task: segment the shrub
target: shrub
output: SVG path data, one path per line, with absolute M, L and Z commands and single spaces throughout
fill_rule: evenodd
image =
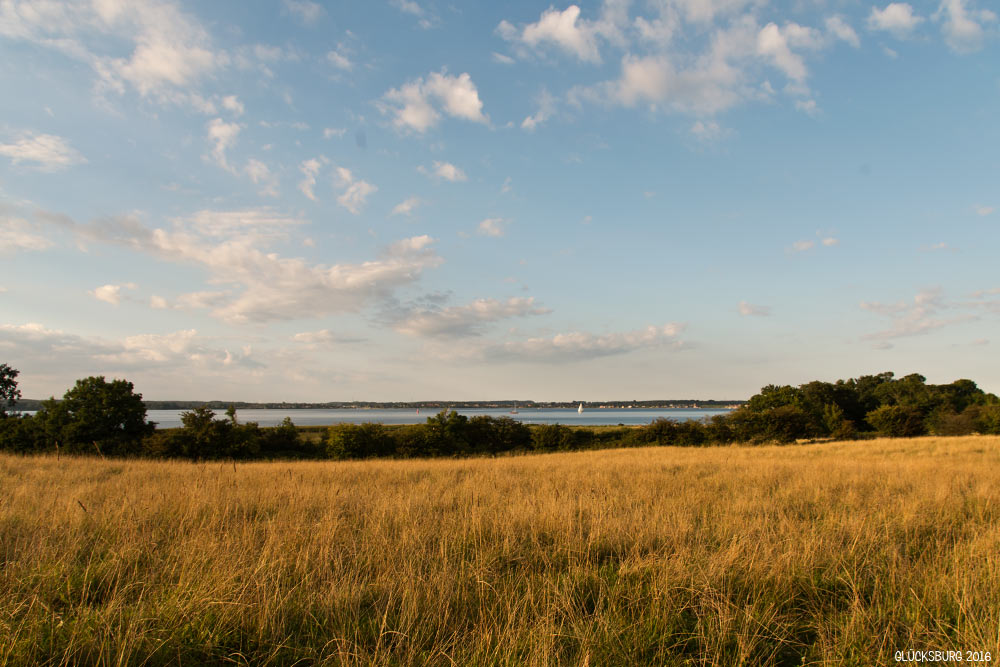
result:
M 378 423 L 349 424 L 345 423 L 330 427 L 327 440 L 327 453 L 330 458 L 337 459 L 360 459 L 392 455 L 395 444 L 383 425 Z
M 260 442 L 260 451 L 263 456 L 275 458 L 300 458 L 313 456 L 317 454 L 316 448 L 304 440 L 289 416 L 285 417 L 280 426 L 269 428 L 261 429 Z
M 908 437 L 922 435 L 926 433 L 923 416 L 919 409 L 915 407 L 899 405 L 884 405 L 866 414 L 866 421 L 881 435 L 885 437 Z
M 563 425 L 557 424 L 541 424 L 534 427 L 531 432 L 532 442 L 532 447 L 536 450 L 549 451 L 566 450 L 573 449 L 575 442 L 573 431 L 569 428 Z

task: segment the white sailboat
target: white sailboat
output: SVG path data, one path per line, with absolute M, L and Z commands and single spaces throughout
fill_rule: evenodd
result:
M 584 404 L 580 403 L 577 411 L 580 414 L 582 414 L 584 410 L 583 405 Z

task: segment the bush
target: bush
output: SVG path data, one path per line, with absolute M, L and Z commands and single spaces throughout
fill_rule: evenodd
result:
M 318 454 L 317 448 L 303 440 L 299 431 L 292 421 L 290 417 L 285 417 L 280 426 L 261 429 L 260 442 L 260 451 L 262 456 L 274 458 L 299 458 L 312 457 Z
M 976 431 L 983 434 L 1000 435 L 1000 405 L 995 404 L 981 406 L 977 411 L 975 418 Z
M 967 406 L 962 412 L 957 412 L 949 407 L 942 408 L 934 412 L 927 421 L 930 432 L 936 435 L 954 436 L 971 434 L 977 432 L 977 418 L 979 414 L 979 406 Z
M 532 442 L 532 448 L 536 450 L 547 451 L 568 450 L 574 448 L 575 440 L 573 431 L 566 426 L 558 424 L 542 424 L 534 427 L 531 432 Z
M 884 405 L 866 414 L 866 421 L 883 437 L 911 437 L 925 434 L 926 430 L 922 413 L 917 407 L 898 405 Z
M 337 459 L 360 459 L 387 456 L 393 453 L 395 443 L 382 424 L 376 423 L 350 424 L 345 423 L 330 427 L 327 440 L 327 453 L 330 458 Z
M 46 448 L 44 434 L 39 428 L 37 420 L 28 414 L 20 417 L 9 416 L 0 419 L 0 450 L 22 453 L 40 451 Z
M 469 420 L 466 436 L 472 452 L 495 454 L 517 450 L 530 449 L 532 436 L 529 427 L 506 416 L 496 418 L 484 415 L 477 415 Z

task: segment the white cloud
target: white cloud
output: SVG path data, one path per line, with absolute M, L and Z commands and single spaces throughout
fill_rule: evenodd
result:
M 452 182 L 467 181 L 467 176 L 463 170 L 448 162 L 434 161 L 430 169 L 422 166 L 418 167 L 419 172 Z
M 209 309 L 222 306 L 229 300 L 230 292 L 226 291 L 213 291 L 209 290 L 187 293 L 178 295 L 172 304 L 165 298 L 155 295 L 151 299 L 150 306 L 157 309 L 173 309 L 186 310 Z
M 421 133 L 439 122 L 440 115 L 434 107 L 423 90 L 423 82 L 421 78 L 416 81 L 407 83 L 397 89 L 391 89 L 382 97 L 388 102 L 379 107 L 383 113 L 391 112 L 394 116 L 393 123 L 398 129 L 408 129 Z
M 720 126 L 718 122 L 710 120 L 697 120 L 692 125 L 689 130 L 694 137 L 700 141 L 707 143 L 713 142 L 726 136 L 729 132 L 724 128 Z
M 45 250 L 54 244 L 35 224 L 6 211 L 4 206 L 0 205 L 0 256 L 13 253 L 20 250 L 33 251 Z
M 345 55 L 337 50 L 332 50 L 327 53 L 327 59 L 330 64 L 343 71 L 351 71 L 354 66 L 353 62 Z
M 826 237 L 821 240 L 822 245 L 829 247 L 835 246 L 839 244 L 839 239 L 832 237 Z
M 743 11 L 747 5 L 759 5 L 766 4 L 766 0 L 675 0 L 675 4 L 683 10 L 686 19 L 693 23 L 710 23 L 719 15 L 733 14 Z
M 628 24 L 628 2 L 620 0 L 604 0 L 600 17 L 594 20 L 580 19 L 581 11 L 577 5 L 572 5 L 561 11 L 552 7 L 542 12 L 537 22 L 525 24 L 519 29 L 504 19 L 495 30 L 504 39 L 523 47 L 537 49 L 545 45 L 552 45 L 584 62 L 600 63 L 599 38 L 613 44 L 624 45 L 623 30 Z
M 509 65 L 514 64 L 516 61 L 511 57 L 507 55 L 497 52 L 493 52 L 491 56 L 493 61 L 500 64 Z
M 322 167 L 327 161 L 325 157 L 321 156 L 318 158 L 311 158 L 302 162 L 299 168 L 304 177 L 303 181 L 299 182 L 299 189 L 305 196 L 311 200 L 316 201 L 314 190 L 318 173 Z
M 524 119 L 521 124 L 521 128 L 531 132 L 551 117 L 555 111 L 556 104 L 556 100 L 548 91 L 543 89 L 538 98 L 538 109 L 535 114 L 529 116 Z
M 420 6 L 420 5 L 412 0 L 392 0 L 392 4 L 403 12 L 419 17 L 424 16 L 424 10 Z
M 408 335 L 425 337 L 478 335 L 484 325 L 504 319 L 546 314 L 552 311 L 535 305 L 533 298 L 512 297 L 504 301 L 493 299 L 478 299 L 467 305 L 430 310 L 410 311 L 393 323 L 394 329 Z
M 979 50 L 982 46 L 984 31 L 980 22 L 986 23 L 996 21 L 997 17 L 992 11 L 987 10 L 977 11 L 966 8 L 966 0 L 942 0 L 940 7 L 934 18 L 943 18 L 942 30 L 947 43 L 952 50 L 961 53 L 969 53 Z
M 277 180 L 275 176 L 271 174 L 269 167 L 264 163 L 255 159 L 249 159 L 244 169 L 245 172 L 254 184 L 260 186 L 258 193 L 263 196 L 277 197 L 279 194 Z
M 346 128 L 324 128 L 323 133 L 324 139 L 329 139 L 335 136 L 338 137 L 343 137 L 346 133 Z
M 315 23 L 322 17 L 324 10 L 322 6 L 314 2 L 307 0 L 283 0 L 283 4 L 286 10 L 300 20 L 303 24 L 310 25 Z
M 683 344 L 676 338 L 685 326 L 681 324 L 672 323 L 662 326 L 651 326 L 634 331 L 599 335 L 583 332 L 561 333 L 551 337 L 539 337 L 488 345 L 479 352 L 485 357 L 494 360 L 552 363 L 570 362 L 629 353 L 636 350 L 671 345 L 678 348 Z
M 397 89 L 390 89 L 378 104 L 380 111 L 394 115 L 393 124 L 400 130 L 411 130 L 422 133 L 439 122 L 442 112 L 450 116 L 478 123 L 489 124 L 489 117 L 482 112 L 483 106 L 477 89 L 468 73 L 452 76 L 443 71 L 431 73 L 425 81 L 422 77 L 407 83 Z
M 5 0 L 0 7 L 0 34 L 12 39 L 28 41 L 79 61 L 91 68 L 96 76 L 95 91 L 102 97 L 109 93 L 123 94 L 129 85 L 144 98 L 191 107 L 202 113 L 215 113 L 214 104 L 194 90 L 203 78 L 231 62 L 227 53 L 213 49 L 209 35 L 196 19 L 180 10 L 174 3 L 154 0 L 70 2 L 27 0 Z M 127 45 L 127 56 L 120 55 L 122 43 Z
M 121 289 L 136 289 L 135 283 L 126 283 L 121 285 L 106 284 L 88 292 L 98 300 L 106 302 L 114 305 L 118 305 L 122 299 Z
M 976 214 L 984 217 L 990 215 L 996 211 L 995 207 L 991 206 L 977 206 L 975 209 Z
M 88 162 L 81 154 L 70 146 L 67 140 L 59 136 L 27 132 L 20 134 L 13 143 L 0 144 L 0 155 L 9 157 L 14 164 L 29 163 L 40 170 L 49 172 L 61 170 L 73 165 Z
M 415 283 L 425 270 L 439 266 L 443 260 L 430 248 L 434 240 L 425 235 L 404 239 L 389 246 L 375 259 L 353 264 L 310 264 L 302 258 L 284 257 L 266 248 L 273 242 L 287 240 L 287 230 L 304 222 L 300 219 L 283 216 L 266 208 L 238 211 L 201 211 L 189 217 L 173 219 L 173 229 L 149 228 L 133 217 L 108 218 L 80 224 L 62 215 L 41 213 L 37 216 L 46 223 L 70 229 L 82 238 L 122 245 L 166 261 L 197 265 L 207 270 L 214 285 L 232 286 L 229 300 L 214 307 L 211 314 L 232 323 L 275 321 L 318 317 L 332 313 L 355 312 L 391 296 L 397 288 Z
M 679 112 L 700 114 L 714 114 L 732 107 L 748 96 L 743 85 L 745 74 L 728 62 L 734 44 L 741 44 L 741 53 L 754 53 L 754 33 L 750 33 L 744 28 L 740 35 L 733 35 L 735 41 L 716 39 L 713 52 L 697 59 L 689 69 L 678 70 L 668 56 L 658 55 L 643 56 L 625 55 L 621 63 L 621 73 L 618 79 L 589 86 L 578 86 L 570 90 L 569 102 L 578 104 L 584 100 L 627 107 L 643 104 L 655 109 L 662 105 Z
M 835 38 L 845 42 L 856 48 L 860 47 L 860 40 L 854 29 L 839 15 L 825 18 L 825 25 L 828 33 L 834 36 Z
M 475 122 L 487 123 L 488 119 L 482 113 L 483 104 L 479 97 L 476 87 L 467 73 L 456 76 L 449 76 L 443 73 L 432 73 L 428 78 L 425 88 L 431 95 L 439 99 L 443 104 L 444 111 L 451 116 Z
M 551 8 L 543 12 L 538 22 L 526 25 L 517 37 L 522 43 L 535 47 L 544 42 L 551 42 L 583 61 L 600 62 L 600 56 L 594 31 L 590 29 L 586 21 L 578 23 L 580 8 L 574 4 L 561 11 Z M 506 39 L 511 33 L 505 26 L 500 32 Z
M 355 215 L 359 214 L 370 195 L 377 191 L 377 187 L 363 180 L 356 180 L 349 169 L 342 167 L 337 167 L 335 173 L 340 185 L 346 189 L 337 199 L 338 204 L 345 208 Z
M 244 115 L 245 107 L 236 95 L 230 95 L 222 98 L 221 103 L 223 107 L 238 116 Z
M 951 324 L 976 319 L 973 315 L 959 315 L 949 318 L 942 318 L 938 316 L 939 311 L 952 308 L 954 305 L 944 302 L 940 288 L 920 291 L 915 295 L 911 304 L 900 302 L 889 304 L 877 302 L 860 302 L 860 308 L 890 318 L 890 328 L 862 336 L 866 340 L 886 341 L 895 338 L 919 335 Z
M 236 123 L 226 123 L 220 118 L 216 118 L 207 123 L 207 137 L 213 144 L 210 155 L 212 160 L 219 166 L 228 171 L 233 171 L 227 160 L 226 151 L 234 145 L 243 126 Z
M 365 181 L 361 180 L 350 184 L 345 192 L 337 198 L 338 203 L 356 216 L 364 206 L 369 195 L 377 191 L 377 187 Z
M 817 30 L 794 23 L 786 23 L 781 29 L 775 23 L 769 23 L 760 30 L 757 37 L 757 53 L 769 60 L 790 79 L 797 83 L 803 82 L 808 74 L 803 57 L 792 50 L 793 47 L 817 50 L 825 44 L 822 36 Z
M 793 243 L 790 249 L 793 252 L 801 252 L 809 250 L 815 247 L 815 242 L 811 240 L 801 240 Z
M 751 304 L 745 301 L 741 301 L 738 306 L 738 310 L 741 316 L 756 316 L 765 317 L 771 315 L 771 308 L 767 306 Z
M 232 236 L 245 235 L 269 239 L 284 238 L 288 230 L 305 223 L 301 218 L 283 215 L 267 207 L 232 210 L 233 211 L 202 210 L 186 217 L 173 219 L 176 224 L 194 230 L 197 234 L 214 238 L 223 238 Z
M 816 101 L 812 99 L 808 99 L 806 100 L 797 100 L 795 103 L 795 108 L 811 116 L 816 116 L 820 111 Z
M 504 235 L 505 231 L 506 221 L 502 218 L 489 218 L 481 221 L 477 227 L 477 232 L 481 235 L 496 237 L 500 237 Z
M 899 38 L 903 38 L 912 32 L 915 27 L 926 19 L 914 14 L 912 6 L 907 3 L 891 3 L 881 10 L 874 6 L 867 20 L 869 29 L 890 32 Z
M 239 343 L 228 348 L 216 338 L 203 336 L 193 329 L 165 333 L 132 335 L 119 340 L 83 336 L 49 328 L 37 323 L 0 325 L 0 345 L 21 368 L 30 365 L 36 388 L 39 382 L 62 391 L 76 377 L 95 375 L 129 378 L 147 398 L 151 397 L 150 385 L 160 384 L 160 396 L 176 390 L 178 383 L 189 383 L 189 391 L 201 391 L 224 370 L 227 377 L 237 376 L 233 386 L 260 380 L 256 375 L 262 366 L 256 359 L 249 345 Z
M 422 200 L 416 197 L 411 197 L 396 205 L 391 211 L 391 215 L 405 215 L 409 216 L 415 209 L 423 203 Z
M 318 346 L 362 342 L 363 339 L 353 336 L 343 335 L 339 335 L 327 329 L 322 330 L 296 333 L 291 338 L 294 342 L 299 343 L 312 348 Z

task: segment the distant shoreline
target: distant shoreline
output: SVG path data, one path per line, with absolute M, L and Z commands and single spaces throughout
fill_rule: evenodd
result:
M 145 404 L 148 410 L 182 410 L 205 407 L 215 410 L 225 410 L 231 405 L 238 409 L 343 409 L 347 410 L 380 409 L 515 409 L 543 409 L 576 408 L 582 404 L 586 410 L 605 409 L 720 409 L 740 407 L 746 400 L 683 399 L 673 400 L 620 401 L 616 400 L 598 401 L 540 401 L 518 400 L 456 401 L 437 400 L 406 402 L 338 401 L 321 403 L 287 402 L 203 401 L 145 400 Z M 43 401 L 39 399 L 20 399 L 15 406 L 19 410 L 39 410 Z

